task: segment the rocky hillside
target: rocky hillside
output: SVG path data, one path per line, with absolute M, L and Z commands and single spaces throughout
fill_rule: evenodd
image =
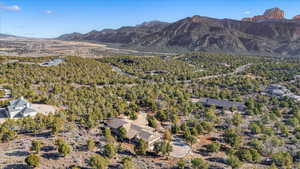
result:
M 124 47 L 156 51 L 196 51 L 219 52 L 246 54 L 254 54 L 278 56 L 296 56 L 300 55 L 300 21 L 297 16 L 293 19 L 285 19 L 284 12 L 277 8 L 267 10 L 263 15 L 256 16 L 252 18 L 246 18 L 241 21 L 226 19 L 219 19 L 197 16 L 189 17 L 170 24 L 159 22 L 154 22 L 146 23 L 133 27 L 125 27 L 115 30 L 110 30 L 94 31 L 83 35 L 79 34 L 63 35 L 58 39 L 67 40 L 83 40 L 123 44 Z
M 153 21 L 149 22 L 145 22 L 139 25 L 133 26 L 122 27 L 119 29 L 113 30 L 115 29 L 105 29 L 101 31 L 92 31 L 86 34 L 75 33 L 63 35 L 59 37 L 58 38 L 58 39 L 63 40 L 86 41 L 92 41 L 110 43 L 123 43 L 125 44 L 132 43 L 140 39 L 145 36 L 159 31 L 169 25 L 169 23 L 157 21 Z
M 144 47 L 156 47 L 158 48 L 163 47 L 187 49 L 193 51 L 211 51 L 237 53 L 250 53 L 273 54 L 273 53 L 287 55 L 294 55 L 299 54 L 300 46 L 298 47 L 300 35 L 300 22 L 292 21 L 273 21 L 257 23 L 255 22 L 248 22 L 224 19 L 216 19 L 197 16 L 192 17 L 181 20 L 170 25 L 161 31 L 144 37 L 138 41 L 137 45 Z

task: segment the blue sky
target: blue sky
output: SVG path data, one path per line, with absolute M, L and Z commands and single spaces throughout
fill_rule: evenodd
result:
M 36 37 L 55 37 L 65 33 L 78 32 L 85 33 L 95 29 L 98 30 L 105 28 L 116 28 L 127 25 L 135 25 L 145 21 L 158 20 L 172 22 L 190 16 L 197 15 L 214 17 L 219 18 L 225 18 L 240 19 L 244 17 L 251 16 L 263 13 L 265 9 L 276 7 L 282 8 L 286 13 L 286 17 L 290 18 L 296 15 L 300 14 L 300 0 L 0 0 L 0 32 L 5 33 L 23 36 Z

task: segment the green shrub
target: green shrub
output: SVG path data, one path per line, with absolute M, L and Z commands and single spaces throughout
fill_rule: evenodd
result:
M 230 156 L 227 160 L 228 165 L 229 165 L 234 169 L 239 169 L 240 168 L 242 164 L 238 157 L 231 155 L 233 156 Z
M 285 152 L 278 152 L 280 153 L 276 153 L 272 155 L 272 158 L 275 164 L 280 167 L 284 167 L 291 168 L 292 164 L 292 157 L 289 153 Z
M 39 166 L 40 160 L 39 156 L 35 154 L 30 154 L 25 160 L 26 164 L 31 167 L 35 168 Z
M 41 149 L 42 143 L 41 141 L 37 140 L 33 140 L 31 146 L 30 150 L 32 151 L 36 151 L 34 152 L 39 153 Z
M 99 155 L 96 155 L 92 156 L 89 160 L 89 166 L 94 169 L 106 169 L 109 163 L 108 160 L 103 157 Z
M 207 151 L 212 152 L 219 152 L 221 147 L 222 146 L 218 143 L 216 142 L 212 142 L 214 143 L 207 145 Z
M 134 169 L 134 165 L 131 158 L 127 157 L 126 157 L 122 159 L 122 169 Z
M 116 149 L 114 145 L 112 144 L 108 144 L 104 146 L 104 155 L 109 158 L 113 158 L 116 154 Z
M 208 169 L 209 166 L 207 165 L 209 164 L 202 159 L 200 158 L 195 158 L 191 160 L 192 168 L 195 169 Z
M 87 147 L 88 151 L 93 151 L 95 148 L 95 144 L 94 140 L 90 139 L 88 140 L 87 141 Z

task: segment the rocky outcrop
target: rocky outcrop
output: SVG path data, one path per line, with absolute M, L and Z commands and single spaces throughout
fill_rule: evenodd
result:
M 254 17 L 243 18 L 242 21 L 255 22 L 261 22 L 269 20 L 280 20 L 285 19 L 285 15 L 284 11 L 278 8 L 271 8 L 273 9 L 269 9 L 265 11 L 263 15 L 254 16 Z
M 293 19 L 294 20 L 300 20 L 300 15 L 296 15 L 298 16 L 294 16 Z
M 284 19 L 285 15 L 284 11 L 278 8 L 274 8 L 266 10 L 263 16 L 269 19 Z

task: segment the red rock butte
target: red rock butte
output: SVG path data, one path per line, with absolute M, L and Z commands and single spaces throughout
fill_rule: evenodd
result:
M 294 20 L 300 20 L 300 15 L 296 15 L 298 16 L 294 16 L 293 19 Z
M 242 21 L 258 22 L 267 20 L 276 19 L 285 19 L 285 15 L 284 11 L 278 8 L 271 8 L 273 9 L 269 9 L 265 11 L 263 15 L 258 15 L 253 17 L 243 18 Z

